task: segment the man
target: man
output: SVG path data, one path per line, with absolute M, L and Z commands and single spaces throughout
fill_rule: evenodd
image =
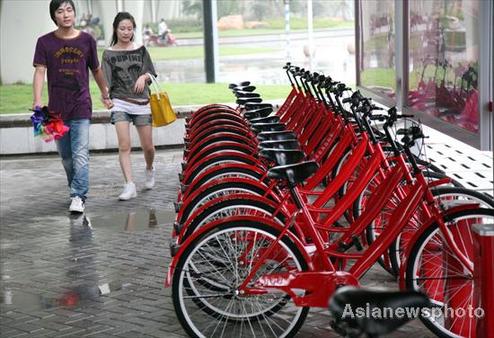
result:
M 48 105 L 49 111 L 60 115 L 64 122 L 70 129 L 56 144 L 67 176 L 71 200 L 69 211 L 80 213 L 84 212 L 86 196 L 88 192 L 89 182 L 89 128 L 92 111 L 92 104 L 89 89 L 89 70 L 90 68 L 102 95 L 103 104 L 109 109 L 111 104 L 105 80 L 98 60 L 95 40 L 88 34 L 75 29 L 75 7 L 72 0 L 52 0 L 49 6 L 50 16 L 58 28 L 38 39 L 33 62 L 35 68 L 33 82 L 33 108 L 43 106 L 41 98 L 45 75 L 47 73 L 48 95 L 49 100 Z
M 165 43 L 166 43 L 166 37 L 168 33 L 169 32 L 168 27 L 164 19 L 162 18 L 158 26 L 158 34 L 161 40 Z

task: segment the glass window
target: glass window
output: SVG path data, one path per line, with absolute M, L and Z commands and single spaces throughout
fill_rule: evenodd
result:
M 394 0 L 367 0 L 363 1 L 359 1 L 360 9 L 360 28 L 361 50 L 359 63 L 360 75 L 360 85 L 387 97 L 394 98 L 396 85 L 395 74 L 395 33 L 394 29 L 395 11 Z
M 479 35 L 478 29 L 479 11 L 479 0 L 418 0 L 409 2 L 410 16 L 409 64 L 410 68 L 408 105 L 417 110 L 426 112 L 440 119 L 459 126 L 470 131 L 477 133 L 479 129 L 478 88 L 478 57 Z

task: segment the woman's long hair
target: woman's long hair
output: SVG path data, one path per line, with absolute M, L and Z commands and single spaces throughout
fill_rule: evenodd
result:
M 130 20 L 132 24 L 134 29 L 136 28 L 136 25 L 134 17 L 129 13 L 127 12 L 119 12 L 116 16 L 113 22 L 113 31 L 112 40 L 110 45 L 112 46 L 116 44 L 118 42 L 117 31 L 119 23 L 124 20 Z M 131 39 L 132 42 L 134 39 L 134 33 Z

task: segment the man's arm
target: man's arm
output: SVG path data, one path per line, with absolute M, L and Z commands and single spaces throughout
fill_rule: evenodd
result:
M 100 90 L 102 96 L 101 97 L 103 103 L 107 109 L 111 108 L 113 105 L 109 96 L 109 94 L 107 84 L 104 78 L 104 75 L 102 70 L 99 66 L 96 70 L 92 71 L 95 80 Z
M 43 106 L 41 98 L 42 96 L 42 91 L 44 83 L 46 70 L 46 67 L 41 65 L 37 65 L 34 72 L 33 81 L 33 103 L 32 107 L 34 110 L 36 106 L 42 107 Z

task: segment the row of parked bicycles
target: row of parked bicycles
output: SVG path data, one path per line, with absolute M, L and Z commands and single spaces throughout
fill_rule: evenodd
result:
M 385 110 L 360 93 L 329 77 L 287 64 L 284 69 L 293 89 L 276 112 L 271 104 L 263 103 L 261 96 L 249 82 L 229 85 L 237 99 L 237 107 L 215 104 L 202 107 L 186 120 L 185 148 L 171 245 L 172 259 L 165 284 L 172 287 L 173 302 L 178 319 L 188 334 L 194 337 L 291 337 L 301 328 L 311 307 L 330 308 L 332 329 L 344 336 L 356 337 L 362 334 L 374 337 L 388 333 L 412 318 L 394 319 L 346 316 L 346 304 L 393 308 L 408 307 L 420 308 L 420 318 L 431 331 L 442 337 L 475 337 L 476 319 L 453 310 L 480 307 L 474 296 L 474 244 L 471 225 L 494 222 L 494 201 L 486 195 L 466 189 L 415 152 L 424 135 L 420 125 L 394 108 Z M 361 289 L 359 281 L 377 263 L 397 279 L 401 292 L 380 292 Z

